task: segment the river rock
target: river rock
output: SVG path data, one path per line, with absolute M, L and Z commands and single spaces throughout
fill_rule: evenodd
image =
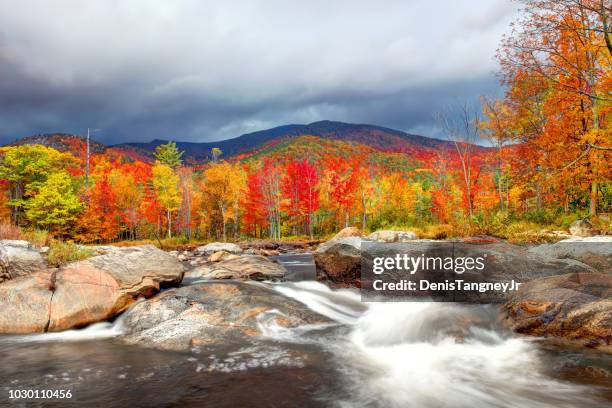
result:
M 307 324 L 328 323 L 327 319 L 310 310 L 303 304 L 287 297 L 262 284 L 231 281 L 222 282 L 205 282 L 168 290 L 153 298 L 136 304 L 124 315 L 124 323 L 127 333 L 119 339 L 125 343 L 161 349 L 181 351 L 190 349 L 194 347 L 240 345 L 258 340 L 268 329 L 281 328 L 293 328 Z
M 573 259 L 584 263 L 602 272 L 612 273 L 612 237 L 608 236 L 594 236 L 592 237 L 573 237 L 551 244 L 544 244 L 533 247 L 528 251 L 546 258 Z
M 570 233 L 575 236 L 584 237 L 588 237 L 593 236 L 598 234 L 598 232 L 595 228 L 593 224 L 587 219 L 580 219 L 582 220 L 577 220 L 571 223 L 569 229 Z
M 240 256 L 233 255 L 211 265 L 203 265 L 188 272 L 185 276 L 191 279 L 195 278 L 212 279 L 258 280 L 282 279 L 287 271 L 283 266 L 260 255 L 246 255 Z
M 140 297 L 149 297 L 158 292 L 161 284 L 179 283 L 183 275 L 183 267 L 177 259 L 150 245 L 114 249 L 105 255 L 95 256 L 85 260 L 71 263 L 59 269 L 34 273 L 0 285 L 0 332 L 21 333 L 47 331 L 59 331 L 109 319 L 124 311 L 127 307 Z
M 359 237 L 363 236 L 363 235 L 362 231 L 358 228 L 354 227 L 346 227 L 337 233 L 332 239 L 337 239 L 351 237 Z
M 21 276 L 30 274 L 34 272 L 42 270 L 46 268 L 46 264 L 40 252 L 26 241 L 20 240 L 0 240 L 0 283 Z
M 536 279 L 522 285 L 520 289 L 512 295 L 502 309 L 501 317 L 503 322 L 516 332 L 527 335 L 552 337 L 560 341 L 590 347 L 595 347 L 612 353 L 612 275 L 603 273 L 577 273 Z
M 236 244 L 232 243 L 227 243 L 213 242 L 215 243 L 210 243 L 206 245 L 197 247 L 195 251 L 199 254 L 204 255 L 210 255 L 216 252 L 225 251 L 230 253 L 237 254 L 242 253 L 242 248 Z
M 224 259 L 231 257 L 235 257 L 237 256 L 230 253 L 231 252 L 223 251 L 218 251 L 209 256 L 209 261 L 212 262 L 218 262 Z
M 396 242 L 407 242 L 418 239 L 417 235 L 413 232 L 400 231 L 388 230 L 381 230 L 373 233 L 368 236 L 368 238 L 375 241 L 391 243 Z
M 320 245 L 313 254 L 317 271 L 317 279 L 322 280 L 329 279 L 332 283 L 354 285 L 359 281 L 361 270 L 361 248 L 362 238 L 358 237 L 347 237 L 345 238 L 333 239 Z
M 52 287 L 53 271 L 40 271 L 28 275 L 24 275 L 0 284 L 0 333 L 33 333 L 47 331 L 51 311 Z

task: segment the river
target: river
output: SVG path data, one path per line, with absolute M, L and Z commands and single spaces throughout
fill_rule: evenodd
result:
M 313 310 L 330 318 L 334 324 L 290 329 L 261 325 L 264 335 L 258 343 L 231 349 L 222 347 L 184 353 L 151 350 L 117 344 L 113 339 L 122 332 L 121 316 L 113 322 L 100 323 L 81 330 L 36 335 L 0 337 L 0 406 L 22 407 L 44 407 L 69 405 L 111 407 L 240 407 L 244 406 L 305 407 L 600 407 L 612 404 L 612 359 L 604 353 L 557 348 L 539 339 L 518 337 L 497 326 L 495 306 L 474 306 L 445 303 L 362 303 L 358 292 L 350 290 L 333 291 L 314 280 L 314 266 L 310 254 L 288 254 L 277 258 L 289 268 L 288 283 L 266 283 L 285 296 L 297 299 Z M 9 400 L 9 390 L 71 390 L 71 400 Z

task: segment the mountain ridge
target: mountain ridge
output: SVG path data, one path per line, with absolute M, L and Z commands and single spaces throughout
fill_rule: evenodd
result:
M 243 134 L 233 138 L 212 142 L 186 142 L 176 141 L 177 147 L 186 152 L 186 156 L 190 156 L 197 161 L 207 160 L 213 147 L 220 148 L 226 157 L 242 154 L 278 139 L 293 138 L 306 135 L 321 137 L 327 139 L 343 140 L 357 142 L 371 146 L 383 151 L 391 151 L 413 153 L 415 149 L 421 149 L 434 150 L 454 148 L 451 141 L 412 134 L 398 130 L 376 125 L 364 124 L 356 124 L 327 120 L 304 124 L 290 124 Z M 129 142 L 113 145 L 113 147 L 124 148 L 134 148 L 146 152 L 152 152 L 158 145 L 168 143 L 168 139 L 155 139 L 149 142 Z
M 269 144 L 278 143 L 287 139 L 293 139 L 303 136 L 313 136 L 329 140 L 337 140 L 363 144 L 384 152 L 406 153 L 412 155 L 431 155 L 437 152 L 455 149 L 452 141 L 427 137 L 377 125 L 348 123 L 328 120 L 324 120 L 305 124 L 290 124 L 243 134 L 233 138 L 212 142 L 191 142 L 175 141 L 179 149 L 185 151 L 185 159 L 191 163 L 200 163 L 209 160 L 211 149 L 215 147 L 221 149 L 224 157 L 231 157 L 239 155 L 252 154 Z M 172 139 L 155 139 L 149 142 L 128 142 L 110 145 L 105 145 L 92 139 L 93 151 L 97 152 L 112 149 L 116 151 L 125 151 L 134 156 L 152 158 L 156 147 L 167 142 Z M 18 140 L 11 144 L 43 144 L 63 150 L 69 150 L 76 145 L 82 145 L 83 137 L 64 133 L 45 134 L 33 135 Z M 480 149 L 489 149 L 478 145 Z

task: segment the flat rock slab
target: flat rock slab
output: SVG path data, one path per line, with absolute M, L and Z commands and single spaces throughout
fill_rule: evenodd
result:
M 253 280 L 261 280 L 282 279 L 287 271 L 284 266 L 272 261 L 265 257 L 260 255 L 245 255 L 239 256 L 233 255 L 225 258 L 218 262 L 211 264 L 198 267 L 188 272 L 185 277 L 191 278 L 220 279 Z
M 225 251 L 234 254 L 238 254 L 242 253 L 242 248 L 236 244 L 232 243 L 224 243 L 217 242 L 213 243 L 210 243 L 206 245 L 197 247 L 195 252 L 201 255 L 211 255 L 216 252 Z
M 418 237 L 414 232 L 406 231 L 384 230 L 380 230 L 368 235 L 368 238 L 375 241 L 391 243 L 396 242 L 408 242 L 419 239 Z
M 240 345 L 259 339 L 269 327 L 293 328 L 301 325 L 329 323 L 328 319 L 308 309 L 305 305 L 282 295 L 263 284 L 231 281 L 201 283 L 168 290 L 149 300 L 135 304 L 124 316 L 124 323 L 127 333 L 119 339 L 125 343 L 160 349 L 182 351 L 201 346 Z
M 529 252 L 536 255 L 546 258 L 569 259 L 577 260 L 586 264 L 601 272 L 612 273 L 612 236 L 594 236 L 592 237 L 574 237 L 557 242 L 553 244 L 543 244 L 530 248 Z

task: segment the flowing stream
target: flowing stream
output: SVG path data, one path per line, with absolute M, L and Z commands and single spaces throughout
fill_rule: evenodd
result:
M 281 255 L 279 259 L 290 271 L 290 283 L 266 283 L 282 294 L 329 318 L 333 323 L 289 329 L 262 323 L 260 329 L 264 335 L 257 343 L 231 349 L 221 347 L 211 350 L 180 353 L 151 350 L 118 344 L 113 338 L 122 333 L 121 316 L 113 322 L 99 323 L 84 329 L 38 335 L 0 336 L 0 406 L 68 406 L 70 402 L 83 406 L 123 407 L 130 406 L 205 407 L 280 406 L 321 407 L 602 407 L 612 403 L 612 359 L 604 353 L 560 349 L 540 340 L 514 336 L 497 326 L 495 306 L 474 306 L 445 303 L 361 303 L 358 291 L 334 290 L 314 281 L 314 267 L 310 254 Z M 71 390 L 73 400 L 8 400 L 9 390 L 56 389 Z

